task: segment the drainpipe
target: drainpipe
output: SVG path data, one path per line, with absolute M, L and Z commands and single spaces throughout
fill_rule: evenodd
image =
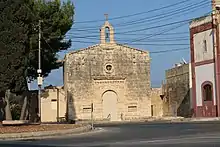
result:
M 218 18 L 218 14 L 215 13 L 219 11 L 214 11 L 214 15 L 212 12 L 212 16 L 213 32 L 213 46 L 214 62 L 215 66 L 214 67 L 215 75 L 214 73 L 215 85 L 215 89 L 216 95 L 215 93 L 216 99 L 217 110 L 216 113 L 217 113 L 216 116 L 220 117 L 220 106 L 219 102 L 220 100 L 219 98 L 220 94 L 219 87 L 220 73 L 218 63 L 219 57 L 220 59 L 219 48 L 219 29 Z M 212 6 L 215 7 L 215 6 L 216 5 Z M 215 8 L 212 9 L 215 10 Z M 213 3 L 214 5 L 214 2 Z
M 216 88 L 217 94 L 217 102 L 216 100 L 217 106 L 217 115 L 219 118 L 220 114 L 220 88 L 219 90 L 220 86 L 220 69 L 219 65 L 220 67 L 220 61 L 219 63 L 220 59 L 219 46 L 220 41 L 219 43 L 219 24 L 218 20 L 219 22 L 218 16 L 219 18 L 219 11 L 217 11 L 217 15 L 215 16 L 217 16 L 216 20 L 217 18 L 216 30 L 217 28 L 216 35 L 216 40 L 217 38 L 216 45 L 217 49 L 216 54 L 217 57 L 215 63 L 216 63 L 217 71 L 216 76 L 217 90 Z

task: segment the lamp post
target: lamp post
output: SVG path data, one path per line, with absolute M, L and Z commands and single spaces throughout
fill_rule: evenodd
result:
M 42 75 L 41 64 L 41 22 L 43 21 L 39 20 L 39 27 L 38 25 L 39 29 L 39 37 L 38 44 L 39 42 L 38 57 L 38 68 L 37 72 L 38 76 L 37 80 L 38 84 L 38 111 L 39 121 L 41 124 L 41 87 L 43 83 L 43 79 L 41 73 Z

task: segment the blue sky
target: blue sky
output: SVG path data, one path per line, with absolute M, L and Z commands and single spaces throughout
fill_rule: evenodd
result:
M 67 51 L 59 53 L 60 58 L 63 58 L 67 52 L 99 43 L 99 28 L 104 22 L 104 15 L 106 12 L 109 16 L 109 21 L 113 26 L 115 30 L 115 38 L 118 43 L 126 43 L 130 46 L 152 52 L 150 55 L 152 59 L 151 62 L 151 77 L 152 87 L 160 87 L 161 83 L 164 78 L 166 69 L 172 68 L 175 63 L 180 62 L 183 57 L 186 61 L 190 61 L 190 56 L 189 49 L 181 50 L 178 49 L 189 48 L 189 19 L 201 16 L 211 11 L 211 0 L 144 0 L 76 0 L 72 0 L 75 6 L 75 21 L 72 29 L 68 32 L 66 37 L 73 40 L 72 47 Z M 52 71 L 50 75 L 44 80 L 44 86 L 51 84 L 52 85 L 63 85 L 63 77 L 62 68 Z M 165 50 L 173 50 L 176 49 L 180 51 L 157 53 Z M 32 89 L 36 89 L 36 81 L 31 84 Z M 114 19 L 118 17 L 122 17 L 119 19 Z M 135 13 L 137 15 L 130 16 Z

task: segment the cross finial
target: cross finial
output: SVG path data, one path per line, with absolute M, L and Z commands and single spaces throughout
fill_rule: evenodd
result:
M 106 21 L 108 21 L 108 14 L 104 14 L 106 18 Z

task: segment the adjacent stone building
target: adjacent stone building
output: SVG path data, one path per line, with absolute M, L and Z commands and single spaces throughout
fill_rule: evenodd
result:
M 191 88 L 192 88 L 191 75 L 191 64 L 181 63 L 180 64 L 176 64 L 173 68 L 166 70 L 166 78 L 165 82 L 162 87 L 163 95 L 160 96 L 163 98 L 164 105 L 163 103 L 163 116 L 173 116 L 192 117 L 192 101 L 191 97 L 192 93 Z
M 164 108 L 164 104 L 162 99 L 161 98 L 162 92 L 162 88 L 151 88 L 151 97 L 150 95 L 151 99 L 151 116 L 153 117 L 157 117 L 155 118 L 159 117 L 163 117 Z
M 150 80 L 150 59 L 148 51 L 141 50 L 117 43 L 114 38 L 114 28 L 107 20 L 100 30 L 100 44 L 95 45 L 68 53 L 65 57 L 64 66 L 64 88 L 68 103 L 67 107 L 68 110 L 67 115 L 69 120 L 89 120 L 91 117 L 91 110 L 93 107 L 93 118 L 96 120 L 109 120 L 113 121 L 129 119 L 145 118 L 151 116 L 151 104 L 150 93 L 151 89 Z

